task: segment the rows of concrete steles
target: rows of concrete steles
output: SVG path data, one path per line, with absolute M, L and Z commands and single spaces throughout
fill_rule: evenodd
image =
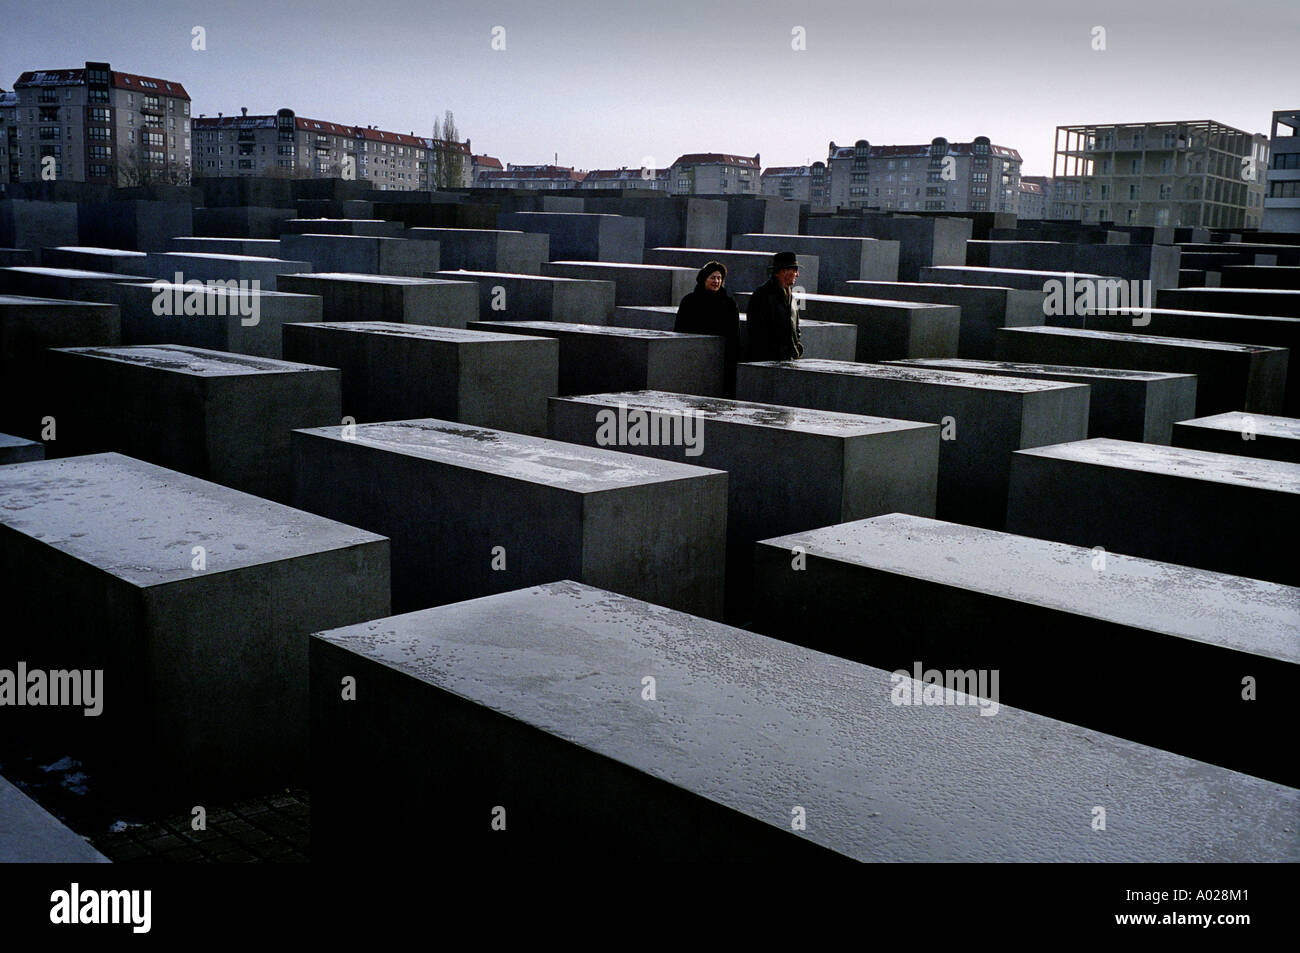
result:
M 1300 861 L 1300 769 L 1287 740 L 1300 681 L 1300 372 L 1300 235 L 1024 221 L 1005 214 L 820 213 L 792 201 L 734 196 L 375 192 L 359 181 L 227 179 L 105 193 L 68 185 L 0 200 L 0 598 L 7 622 L 0 663 L 0 860 L 92 860 L 121 828 L 257 802 L 288 825 L 310 805 L 310 857 L 334 860 L 418 855 L 498 860 L 588 858 L 1047 861 Z M 676 307 L 707 260 L 722 261 L 742 314 L 778 250 L 798 254 L 802 359 L 740 364 L 727 395 L 722 337 L 674 333 Z M 360 838 L 355 832 L 401 818 L 456 818 Z M 38 778 L 72 766 L 77 797 Z

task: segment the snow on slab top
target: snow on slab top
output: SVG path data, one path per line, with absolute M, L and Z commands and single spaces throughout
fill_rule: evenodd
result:
M 1250 421 L 1250 429 L 1259 436 L 1300 440 L 1300 419 L 1234 411 L 1211 416 L 1178 422 L 1178 426 L 1194 426 L 1200 428 L 1226 431 L 1238 434 L 1245 433 L 1248 428 L 1246 421 Z
M 0 306 L 45 306 L 62 307 L 71 306 L 91 308 L 116 308 L 114 304 L 67 299 L 60 299 L 18 295 L 0 295 Z
M 1017 451 L 1021 453 L 1089 464 L 1234 485 L 1254 489 L 1300 494 L 1300 464 L 1221 453 L 1103 438 L 1083 440 Z
M 803 358 L 795 361 L 783 362 L 754 362 L 751 366 L 780 368 L 796 371 L 819 373 L 831 373 L 915 383 L 1028 393 L 1065 388 L 1088 386 L 1038 379 L 1011 377 L 887 364 L 872 364 L 824 359 Z
M 883 307 L 907 310 L 922 310 L 938 308 L 949 309 L 954 309 L 958 306 L 939 303 L 917 302 L 893 299 L 883 299 L 871 298 L 853 295 L 839 295 L 807 293 L 796 296 L 796 300 L 802 299 L 815 302 L 837 303 L 875 308 Z
M 441 276 L 462 276 L 468 279 L 520 279 L 530 281 L 551 283 L 576 282 L 589 284 L 594 282 L 590 279 L 580 279 L 564 277 L 529 274 L 481 271 L 462 270 L 448 270 L 435 272 Z
M 607 407 L 625 404 L 629 410 L 643 410 L 666 414 L 697 414 L 710 421 L 718 421 L 843 437 L 916 429 L 937 428 L 935 424 L 829 411 L 674 393 L 655 390 L 642 390 L 574 396 L 554 399 L 561 402 L 590 404 Z
M 1152 335 L 1047 326 L 1029 326 L 999 329 L 1008 333 L 1042 335 L 1109 341 L 1123 341 L 1163 346 L 1251 353 L 1275 351 L 1287 349 L 1271 346 L 1244 344 Z
M 380 275 L 361 273 L 300 272 L 289 275 L 288 277 L 394 285 L 437 285 L 453 283 L 444 279 L 437 279 L 401 276 Z
M 1001 273 L 1017 275 L 1023 275 L 1046 276 L 1052 278 L 1071 276 L 1076 279 L 1091 280 L 1113 280 L 1097 274 L 1060 271 L 1048 271 L 1025 269 L 980 266 L 956 265 L 952 266 L 929 266 L 932 270 L 949 273 L 970 272 L 997 274 Z
M 60 268 L 36 266 L 20 266 L 2 269 L 0 271 L 46 276 L 87 280 L 101 279 L 130 284 L 149 283 L 150 278 L 141 277 L 137 280 L 132 280 L 132 276 L 119 273 L 101 272 L 70 268 Z
M 622 270 L 642 270 L 680 272 L 690 272 L 694 274 L 695 270 L 684 266 L 620 262 L 606 262 L 562 260 L 547 263 L 552 265 L 577 266 L 613 271 Z
M 272 257 L 245 255 L 211 252 L 185 251 L 171 251 L 171 252 L 156 253 L 161 257 L 167 258 L 196 259 L 241 262 L 259 262 L 280 263 L 287 260 Z
M 1295 623 L 1300 611 L 1300 589 L 1283 585 L 1108 552 L 1106 572 L 1093 571 L 1091 549 L 905 514 L 891 514 L 764 541 L 785 550 L 797 545 L 813 556 L 880 569 L 906 577 L 933 581 L 1084 616 L 1129 625 L 1295 663 L 1300 661 L 1300 641 Z
M 294 432 L 386 451 L 580 493 L 596 492 L 617 488 L 717 474 L 721 471 L 600 448 L 595 448 L 431 418 L 354 425 L 355 434 L 344 438 L 342 426 L 302 429 Z
M 532 331 L 562 333 L 576 333 L 615 337 L 658 339 L 673 339 L 702 336 L 667 331 L 599 325 L 592 325 L 560 322 L 542 321 L 481 321 L 472 323 L 477 327 L 482 326 L 505 329 L 505 333 L 516 333 L 508 329 L 527 329 L 518 333 L 527 333 Z
M 305 372 L 335 371 L 331 368 L 173 344 L 157 345 L 66 348 L 57 351 L 128 363 L 195 376 L 216 377 Z
M 1018 372 L 1047 375 L 1052 374 L 1148 381 L 1190 378 L 1196 376 L 1188 373 L 1165 372 L 1017 362 L 952 358 L 919 358 L 884 362 L 889 364 L 957 370 L 976 369 L 1007 373 Z
M 477 330 L 376 321 L 357 321 L 353 322 L 304 322 L 291 325 L 308 329 L 399 336 L 425 340 L 458 343 L 503 342 L 517 344 L 535 342 L 540 339 L 519 335 Z
M 107 257 L 147 257 L 148 253 L 130 250 L 116 249 L 87 246 L 58 246 L 52 250 L 85 254 L 99 255 Z
M 125 280 L 121 283 L 129 287 L 141 289 L 138 293 L 177 292 L 184 294 L 196 293 L 211 294 L 220 294 L 243 298 L 247 298 L 255 296 L 260 298 L 277 297 L 307 298 L 316 296 L 300 293 L 271 291 L 260 288 L 254 289 L 250 287 L 228 287 L 225 281 L 193 279 L 194 284 L 173 282 L 160 279 L 154 280 L 142 279 L 138 281 Z
M 0 467 L 0 523 L 139 587 L 156 585 L 381 540 L 385 537 L 113 452 Z M 203 574 L 191 569 L 192 546 L 206 547 L 207 570 Z

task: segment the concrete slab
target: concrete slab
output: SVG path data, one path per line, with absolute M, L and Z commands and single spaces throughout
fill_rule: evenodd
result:
M 550 321 L 579 324 L 606 325 L 615 308 L 615 287 L 612 281 L 474 271 L 442 271 L 428 274 L 432 278 L 475 282 L 479 293 L 478 312 L 484 320 L 503 321 Z
M 457 601 L 573 576 L 662 604 L 712 617 L 721 615 L 724 583 L 727 477 L 719 471 L 434 419 L 356 425 L 354 434 L 337 427 L 294 431 L 295 505 L 389 535 L 393 542 L 393 599 L 398 612 Z
M 1181 420 L 1173 425 L 1172 445 L 1190 449 L 1247 456 L 1300 464 L 1300 419 L 1234 411 L 1207 417 Z
M 578 279 L 613 281 L 615 286 L 615 306 L 678 306 L 683 297 L 695 288 L 696 270 L 672 266 L 604 262 L 553 261 L 541 264 L 541 273 L 547 276 Z
M 256 281 L 258 290 L 279 291 L 277 282 L 279 275 L 314 271 L 309 261 L 301 260 L 289 260 L 213 253 L 163 252 L 149 254 L 143 262 L 133 261 L 122 265 L 127 273 L 171 282 L 180 274 L 182 282 L 194 280 L 251 283 Z
M 804 347 L 804 359 L 816 358 L 849 361 L 854 360 L 856 352 L 857 325 L 805 320 L 800 318 L 801 341 Z M 666 331 L 671 331 L 675 325 L 678 308 L 674 306 L 627 306 L 616 308 L 610 326 Z M 744 354 L 748 338 L 747 317 L 743 312 L 740 316 L 740 353 Z
M 75 245 L 79 243 L 77 203 L 70 201 L 45 201 L 10 199 L 1 199 L 0 204 L 0 247 L 35 249 L 65 245 Z
M 441 269 L 439 247 L 436 241 L 399 237 L 304 233 L 284 235 L 280 240 L 282 253 L 287 257 L 310 262 L 306 272 L 336 272 L 343 271 L 418 277 Z
M 645 198 L 631 197 L 626 194 L 617 198 L 601 198 L 597 192 L 583 199 L 583 209 L 588 212 L 626 215 L 643 219 L 645 223 L 645 247 L 665 246 L 710 248 L 727 246 L 727 205 L 723 201 L 685 196 L 666 196 L 661 194 Z
M 1270 413 L 1282 410 L 1288 369 L 1288 351 L 1284 348 L 1057 327 L 1030 327 L 999 330 L 996 352 L 998 360 L 1197 374 L 1196 415 L 1207 415 L 1232 409 Z
M 988 286 L 930 283 L 913 283 L 874 281 L 850 281 L 845 284 L 843 294 L 875 299 L 885 299 L 948 305 L 960 307 L 960 327 L 957 357 L 988 360 L 993 358 L 996 328 L 1043 325 L 1044 321 L 1045 292 Z
M 475 860 L 758 860 L 848 857 L 863 861 L 1262 861 L 1300 859 L 1300 843 L 1278 831 L 1293 826 L 1300 791 L 1009 707 L 989 719 L 972 706 L 901 708 L 892 704 L 890 673 L 571 582 L 562 582 L 319 634 L 312 639 L 314 777 L 312 787 L 313 849 L 347 861 L 398 859 L 414 851 Z M 415 826 L 402 838 L 360 838 L 355 831 L 377 817 L 406 817 L 417 811 L 483 822 Z M 358 701 L 341 704 L 336 686 L 347 673 L 358 679 Z M 1095 805 L 1107 806 L 1113 820 L 1103 835 L 1090 826 Z M 644 677 L 656 679 L 656 701 L 642 701 Z M 493 805 L 502 808 L 508 831 L 492 830 Z M 791 830 L 802 813 L 805 830 Z
M 1157 290 L 1156 303 L 1159 308 L 1182 310 L 1259 315 L 1294 318 L 1300 318 L 1300 290 L 1280 289 L 1258 289 L 1212 287 L 1208 288 L 1166 288 Z
M 1300 685 L 1300 589 L 1107 552 L 1102 556 L 1089 549 L 898 513 L 769 539 L 758 545 L 756 629 L 761 633 L 888 670 L 985 673 L 982 691 L 972 680 L 969 693 L 1295 787 L 1300 780 L 1300 763 L 1278 756 L 1276 731 Z M 1242 700 L 1243 677 L 1273 685 L 1270 699 Z M 1099 704 L 1098 687 L 1112 682 L 1119 658 L 1130 690 L 1108 691 Z M 791 569 L 796 546 L 806 555 L 799 571 Z M 1002 716 L 990 704 L 985 710 L 991 722 Z
M 68 268 L 98 272 L 113 272 L 130 274 L 129 268 L 131 264 L 142 263 L 149 257 L 145 252 L 119 249 L 82 246 L 63 246 L 41 249 L 41 264 L 46 267 L 57 268 Z
M 829 236 L 804 236 L 792 234 L 746 234 L 735 236 L 731 246 L 738 250 L 755 250 L 771 253 L 788 251 L 817 257 L 819 265 L 818 278 L 819 288 L 827 294 L 843 294 L 844 283 L 851 280 L 871 280 L 894 281 L 898 276 L 899 242 L 872 238 Z
M 548 235 L 509 230 L 466 228 L 408 228 L 408 237 L 438 241 L 440 249 L 440 269 L 497 272 L 535 275 L 540 273 L 541 266 L 550 256 Z
M 1300 583 L 1300 561 L 1277 558 L 1285 540 L 1293 539 L 1300 530 L 1300 465 L 1233 455 L 1099 438 L 1019 451 L 1012 461 L 1006 530 L 1087 547 L 1102 546 L 1107 550 L 1294 586 Z
M 46 365 L 47 349 L 80 345 L 114 346 L 121 343 L 121 320 L 117 305 L 23 296 L 0 295 L 0 430 L 32 441 L 40 438 L 55 410 Z
M 1077 283 L 1087 280 L 1104 280 L 1104 275 L 1042 270 L 981 267 L 974 266 L 936 266 L 922 269 L 920 282 L 1003 287 L 1047 293 L 1047 282 L 1058 281 L 1065 287 L 1072 280 Z
M 210 206 L 193 210 L 193 230 L 205 236 L 262 239 L 278 239 L 287 222 L 295 218 L 297 213 L 293 208 L 258 206 Z
M 138 803 L 198 804 L 305 783 L 308 762 L 307 637 L 312 632 L 388 614 L 388 542 L 381 537 L 118 454 L 101 454 L 0 467 L 0 590 L 7 612 L 6 651 L 32 669 L 102 670 L 101 713 L 88 718 L 81 707 L 11 709 L 26 714 L 109 787 L 121 787 Z
M 572 212 L 503 212 L 498 218 L 498 225 L 502 228 L 549 235 L 549 257 L 556 260 L 613 261 L 641 263 L 645 245 L 645 220 L 629 216 Z
M 626 390 L 659 390 L 705 396 L 721 396 L 723 384 L 723 360 L 724 340 L 720 337 L 616 327 L 540 321 L 478 321 L 468 325 L 475 330 L 556 338 L 559 342 L 559 394 L 563 396 Z
M 318 295 L 322 300 L 322 319 L 331 322 L 346 322 L 367 320 L 461 328 L 478 317 L 479 290 L 472 282 L 439 280 L 398 276 L 380 276 L 350 273 L 312 273 L 280 276 L 280 289 L 289 292 Z
M 941 425 L 937 510 L 940 518 L 1001 529 L 1013 450 L 1082 438 L 1087 429 L 1089 390 L 1083 385 L 885 365 L 804 359 L 792 362 L 749 363 L 738 365 L 737 397 L 745 400 L 933 423 Z
M 984 264 L 991 268 L 1026 269 L 1097 274 L 1129 280 L 1150 280 L 1154 288 L 1177 288 L 1180 252 L 1176 246 L 1161 245 L 1002 241 L 970 241 L 967 246 L 967 261 L 972 264 Z M 977 261 L 973 255 L 979 257 L 983 253 L 984 261 Z
M 44 444 L 0 432 L 0 465 L 4 465 L 41 460 L 45 459 Z
M 126 199 L 115 194 L 109 202 L 79 202 L 77 207 L 78 237 L 77 242 L 49 244 L 75 244 L 156 252 L 168 248 L 174 236 L 193 234 L 193 200 L 169 201 L 142 199 Z
M 0 776 L 0 863 L 17 863 L 63 864 L 72 863 L 109 863 L 108 859 L 101 854 L 84 838 L 75 833 L 11 783 Z
M 291 218 L 281 224 L 280 234 L 336 234 L 366 236 L 403 237 L 405 226 L 400 222 L 377 219 L 325 218 Z
M 1300 290 L 1300 267 L 1295 266 L 1263 265 L 1226 266 L 1222 271 L 1222 286 L 1230 288 L 1265 289 Z
M 60 456 L 115 451 L 261 497 L 287 502 L 291 485 L 290 431 L 297 427 L 330 425 L 341 421 L 341 373 L 335 369 L 176 345 L 55 349 L 48 359 L 59 438 L 49 449 Z
M 203 237 L 181 237 L 173 238 L 171 250 L 194 253 L 212 253 L 276 258 L 280 258 L 280 239 L 274 238 Z
M 342 411 L 357 422 L 389 421 L 432 416 L 469 424 L 543 436 L 547 428 L 547 399 L 557 394 L 559 345 L 554 339 L 382 322 L 295 324 L 285 326 L 285 349 L 288 360 L 340 369 L 342 376 Z
M 1113 438 L 1169 445 L 1175 421 L 1184 420 L 1195 411 L 1196 375 L 1071 366 L 1031 364 L 1001 361 L 979 361 L 967 359 L 916 359 L 889 363 L 919 367 L 1086 384 L 1090 387 L 1088 436 Z
M 15 267 L 0 269 L 0 286 L 7 295 L 117 304 L 120 296 L 120 286 L 124 283 L 148 283 L 149 279 L 143 277 L 136 279 L 118 273 L 89 271 L 78 269 L 38 267 Z
M 898 281 L 914 282 L 920 280 L 921 270 L 926 267 L 948 265 L 964 266 L 966 259 L 966 244 L 972 234 L 972 220 L 961 218 L 927 218 L 868 214 L 859 218 L 809 217 L 806 234 L 853 235 L 896 241 L 899 246 Z

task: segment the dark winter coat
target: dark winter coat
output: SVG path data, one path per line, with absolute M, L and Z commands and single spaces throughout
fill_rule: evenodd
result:
M 751 294 L 747 309 L 748 346 L 745 360 L 750 362 L 795 360 L 803 354 L 797 309 L 793 305 L 792 294 L 773 276 Z
M 695 290 L 685 296 L 680 303 L 673 330 L 680 333 L 722 336 L 724 340 L 724 385 L 727 395 L 734 394 L 735 367 L 739 358 L 739 312 L 735 300 L 723 288 L 714 293 L 698 282 Z

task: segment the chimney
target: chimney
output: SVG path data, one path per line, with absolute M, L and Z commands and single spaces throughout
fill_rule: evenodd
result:
M 241 110 L 242 116 L 246 117 L 247 115 L 248 110 L 246 106 L 245 107 L 241 107 Z
M 218 114 L 217 113 L 219 119 L 223 117 L 223 113 L 219 111 Z

